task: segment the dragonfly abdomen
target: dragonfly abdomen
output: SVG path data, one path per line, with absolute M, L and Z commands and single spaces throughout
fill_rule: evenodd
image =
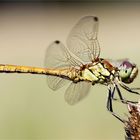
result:
M 49 75 L 61 77 L 67 79 L 74 81 L 78 81 L 79 70 L 78 70 L 74 68 L 40 68 L 36 67 L 24 66 L 10 65 L 4 64 L 0 64 L 0 73 L 27 73 L 34 74 Z
M 45 74 L 45 69 L 43 68 L 32 67 L 26 66 L 22 66 L 12 65 L 4 64 L 0 64 L 0 72 L 3 73 L 24 73 L 39 74 Z
M 75 82 L 78 82 L 80 79 L 79 80 L 80 76 L 80 71 L 78 69 L 74 68 L 57 68 L 55 69 L 46 69 L 47 74 L 56 76 L 61 77 L 66 79 L 71 80 Z

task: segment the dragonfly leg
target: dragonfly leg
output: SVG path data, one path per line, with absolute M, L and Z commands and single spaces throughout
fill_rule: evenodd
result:
M 121 82 L 119 81 L 120 86 L 129 92 L 132 93 L 139 95 L 140 95 L 140 93 L 135 90 L 140 90 L 140 88 L 130 88 Z
M 121 117 L 117 115 L 117 114 L 113 112 L 112 99 L 113 94 L 114 96 L 114 91 L 115 91 L 114 89 L 112 93 L 111 88 L 109 88 L 109 90 L 107 102 L 107 108 L 109 112 L 110 110 L 110 113 L 120 121 L 124 123 L 124 121 L 125 120 L 121 119 Z
M 124 99 L 119 88 L 117 84 L 115 84 L 115 87 L 119 96 L 121 102 L 126 104 L 129 103 L 139 103 L 137 102 Z
M 115 88 L 114 86 L 111 94 L 111 98 L 114 100 L 116 100 L 118 99 L 114 98 Z
M 123 98 L 121 93 L 118 87 L 115 87 L 118 85 L 114 85 L 112 92 L 111 97 L 113 100 L 118 101 L 118 100 L 122 102 L 125 101 Z M 117 89 L 119 96 L 120 99 L 114 98 L 115 89 Z

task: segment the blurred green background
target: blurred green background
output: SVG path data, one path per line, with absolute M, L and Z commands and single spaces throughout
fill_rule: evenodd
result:
M 5 64 L 11 64 L 44 67 L 45 53 L 47 46 L 54 40 L 58 39 L 65 43 L 68 34 L 75 23 L 82 17 L 86 15 L 94 15 L 98 16 L 100 21 L 99 30 L 99 40 L 101 48 L 101 57 L 114 59 L 129 58 L 140 67 L 140 4 L 138 3 L 53 3 L 39 4 L 0 4 L 0 63 Z M 63 88 L 55 92 L 49 89 L 46 83 L 46 76 L 23 74 L 2 74 L 0 76 L 0 139 L 2 140 L 6 139 L 11 140 L 16 139 L 35 140 L 124 140 L 124 126 L 108 112 L 106 108 L 107 92 L 107 87 L 101 85 L 97 85 L 91 88 L 89 96 L 75 106 L 69 106 L 64 100 L 64 94 L 66 87 Z M 114 104 L 115 113 L 116 112 L 124 117 L 126 112 L 126 106 L 116 102 Z M 138 100 L 139 96 L 131 95 L 122 89 L 123 94 L 126 98 Z M 140 78 L 138 77 L 131 86 L 140 86 L 139 82 Z

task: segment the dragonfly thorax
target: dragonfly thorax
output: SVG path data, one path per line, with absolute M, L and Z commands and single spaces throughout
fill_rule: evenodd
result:
M 84 80 L 89 81 L 93 83 L 105 83 L 110 81 L 113 80 L 114 76 L 113 76 L 115 71 L 114 70 L 111 65 L 104 60 L 102 60 L 98 62 L 94 62 L 88 66 L 83 69 L 81 73 L 81 79 Z

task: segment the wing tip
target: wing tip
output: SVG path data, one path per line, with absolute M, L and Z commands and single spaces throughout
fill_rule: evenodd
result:
M 74 106 L 74 105 L 78 103 L 73 101 L 68 101 L 66 98 L 65 100 L 68 105 Z

